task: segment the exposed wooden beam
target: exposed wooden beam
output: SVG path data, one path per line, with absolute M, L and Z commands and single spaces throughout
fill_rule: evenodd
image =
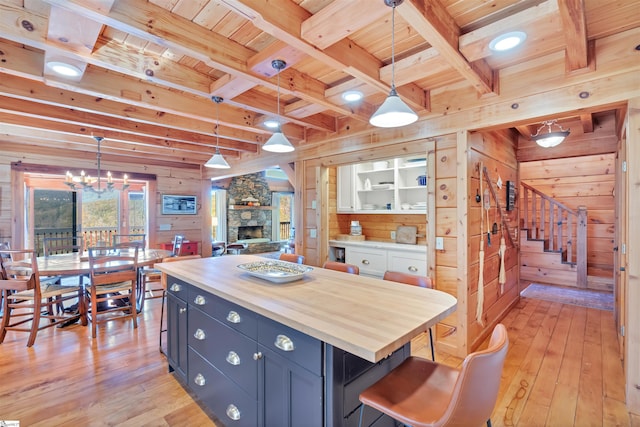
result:
M 308 42 L 323 50 L 363 28 L 377 20 L 387 15 L 389 11 L 377 3 L 375 8 L 369 7 L 372 0 L 335 0 L 301 23 L 301 37 Z M 367 10 L 367 14 L 362 12 Z
M 275 79 L 252 73 L 247 67 L 247 62 L 256 53 L 249 49 L 219 34 L 196 25 L 185 19 L 151 3 L 131 0 L 119 0 L 106 16 L 85 7 L 81 0 L 43 0 L 50 4 L 68 9 L 96 21 L 157 44 L 168 47 L 205 63 L 226 73 L 237 75 L 273 90 L 277 89 Z M 322 105 L 341 114 L 349 114 L 348 110 L 328 102 L 324 97 L 324 84 L 294 70 L 289 69 L 284 72 L 290 84 L 282 88 L 283 93 L 287 93 Z M 150 16 L 155 18 L 149 22 Z
M 454 20 L 438 2 L 426 2 L 422 0 L 408 0 L 396 8 L 399 14 L 444 57 L 446 61 L 466 79 L 481 94 L 486 94 L 494 92 L 492 70 L 482 59 L 469 63 L 458 50 L 460 30 Z
M 257 27 L 312 57 L 335 69 L 340 70 L 373 87 L 386 95 L 390 89 L 389 85 L 381 80 L 378 71 L 383 64 L 376 58 L 350 40 L 345 38 L 333 44 L 325 50 L 321 50 L 302 38 L 301 31 L 302 23 L 313 15 L 300 6 L 288 0 L 273 0 L 269 2 L 258 0 L 219 0 L 230 8 L 253 22 Z M 406 87 L 399 87 L 398 91 L 405 101 L 415 108 L 424 111 L 427 104 L 425 92 L 412 83 Z M 361 15 L 367 13 L 370 8 L 380 8 L 388 10 L 384 5 L 371 2 L 365 2 L 366 10 L 360 10 Z
M 591 133 L 595 130 L 594 129 L 593 117 L 591 113 L 580 114 L 580 119 L 582 127 L 583 133 Z
M 568 67 L 569 71 L 573 71 L 587 67 L 588 63 L 587 33 L 585 11 L 584 0 L 564 0 L 558 2 L 558 7 L 562 21 L 566 44 L 566 49 L 565 49 Z

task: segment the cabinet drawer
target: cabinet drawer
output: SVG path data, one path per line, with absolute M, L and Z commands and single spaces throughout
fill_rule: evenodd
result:
M 167 292 L 177 297 L 184 301 L 188 301 L 188 295 L 191 290 L 193 286 L 183 281 L 172 276 L 167 276 Z
M 369 274 L 378 276 L 382 276 L 387 269 L 387 251 L 383 249 L 369 248 L 347 248 L 345 256 L 346 263 L 355 265 L 359 267 L 361 273 Z
M 257 358 L 257 343 L 238 332 L 224 325 L 196 308 L 190 307 L 189 312 L 189 327 L 188 344 L 209 362 L 235 382 L 250 396 L 257 398 L 257 381 L 258 363 L 254 356 Z
M 426 254 L 394 252 L 389 252 L 389 265 L 388 270 L 423 276 L 427 276 L 427 258 Z
M 243 427 L 254 427 L 258 425 L 258 403 L 256 399 L 248 395 L 221 372 L 209 363 L 194 350 L 189 348 L 189 386 L 197 396 L 226 426 Z
M 321 341 L 272 320 L 264 318 L 258 323 L 258 342 L 283 357 L 296 363 L 314 373 L 320 375 L 322 370 L 322 348 Z
M 209 315 L 217 319 L 224 324 L 243 333 L 253 339 L 257 339 L 257 321 L 258 315 L 235 304 L 211 294 L 193 286 L 189 296 L 188 303 Z
M 214 301 L 215 307 L 215 316 L 222 324 L 226 325 L 235 330 L 241 332 L 253 340 L 257 340 L 258 334 L 258 320 L 260 317 L 257 313 L 253 312 L 221 298 L 216 297 Z

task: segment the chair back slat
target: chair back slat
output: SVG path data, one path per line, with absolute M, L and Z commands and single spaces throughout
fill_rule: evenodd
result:
M 137 247 L 143 251 L 146 247 L 146 234 L 114 234 L 112 242 L 113 246 L 122 248 L 125 247 Z
M 132 280 L 136 280 L 138 271 L 138 247 L 129 247 L 130 251 L 125 251 L 120 248 L 114 247 L 110 248 L 98 247 L 89 249 L 90 277 L 92 285 L 100 285 Z
M 81 253 L 84 252 L 83 236 L 68 236 L 66 237 L 47 237 L 43 238 L 43 252 L 45 257 L 49 257 L 50 255 L 68 253 L 77 252 Z

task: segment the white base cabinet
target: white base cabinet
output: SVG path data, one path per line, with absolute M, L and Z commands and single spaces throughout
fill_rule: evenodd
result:
M 369 241 L 361 242 L 350 242 L 331 240 L 329 245 L 334 250 L 329 253 L 336 253 L 335 249 L 343 249 L 346 263 L 355 265 L 359 267 L 361 275 L 379 278 L 382 278 L 386 270 L 397 271 L 416 275 L 427 276 L 428 271 L 426 246 L 399 244 Z

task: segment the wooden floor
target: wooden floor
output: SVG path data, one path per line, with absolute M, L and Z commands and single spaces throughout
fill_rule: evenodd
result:
M 40 332 L 33 347 L 25 348 L 26 334 L 9 333 L 0 348 L 0 419 L 20 421 L 23 426 L 71 425 L 76 426 L 120 425 L 139 426 L 211 426 L 215 425 L 167 371 L 167 361 L 158 350 L 160 299 L 148 300 L 137 330 L 132 330 L 131 321 L 118 320 L 98 329 L 98 339 L 90 339 L 90 329 L 76 325 L 62 329 L 51 328 Z M 640 427 L 640 418 L 628 415 L 624 405 L 624 381 L 611 312 L 523 298 L 502 322 L 508 327 L 510 343 L 499 396 L 492 420 L 494 426 L 625 426 Z M 437 361 L 455 366 L 460 365 L 461 359 L 438 354 Z M 414 342 L 415 353 L 427 356 L 425 341 L 422 337 Z

